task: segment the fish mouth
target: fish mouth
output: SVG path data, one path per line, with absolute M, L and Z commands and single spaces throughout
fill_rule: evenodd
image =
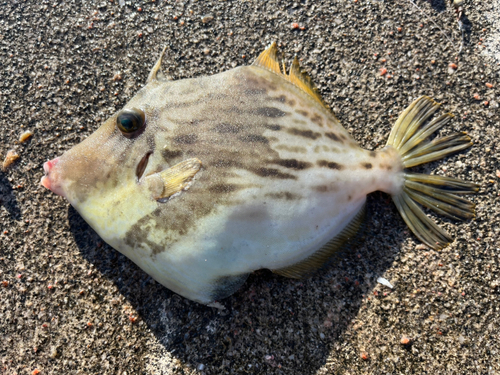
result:
M 59 163 L 59 157 L 48 161 L 44 163 L 43 167 L 45 175 L 41 179 L 40 184 L 46 188 L 59 195 L 65 197 L 65 194 L 58 180 L 58 175 L 55 170 L 55 166 Z
M 139 162 L 136 168 L 136 173 L 137 181 L 139 181 L 142 177 L 147 167 L 149 162 L 149 157 L 154 153 L 150 151 L 146 153 Z

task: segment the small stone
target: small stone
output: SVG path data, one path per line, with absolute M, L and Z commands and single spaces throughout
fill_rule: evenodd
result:
M 6 170 L 20 157 L 15 150 L 9 150 L 7 153 L 2 165 L 2 170 L 4 171 Z
M 387 279 L 380 277 L 377 280 L 377 282 L 388 287 L 392 289 L 393 287 L 393 286 Z
M 20 143 L 24 143 L 25 142 L 33 136 L 33 132 L 32 132 L 29 130 L 28 130 L 24 132 L 20 135 L 19 141 Z
M 60 354 L 57 349 L 56 347 L 52 347 L 50 351 L 50 356 L 53 360 L 54 359 L 60 356 Z
M 205 15 L 201 17 L 202 24 L 203 23 L 208 23 L 214 19 L 215 18 L 211 15 Z
M 411 339 L 403 335 L 400 342 L 403 345 L 409 345 L 411 343 Z

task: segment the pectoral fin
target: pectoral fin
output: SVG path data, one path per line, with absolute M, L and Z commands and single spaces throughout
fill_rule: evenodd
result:
M 147 176 L 145 180 L 146 185 L 152 194 L 152 197 L 157 200 L 167 199 L 175 194 L 188 189 L 191 185 L 195 176 L 201 168 L 202 164 L 200 160 L 196 158 L 192 158 L 181 162 L 163 171 Z

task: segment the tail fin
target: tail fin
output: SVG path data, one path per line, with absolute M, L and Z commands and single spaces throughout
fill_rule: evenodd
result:
M 439 249 L 445 247 L 453 241 L 450 235 L 434 223 L 417 204 L 418 203 L 438 213 L 454 219 L 466 220 L 474 217 L 474 204 L 463 198 L 457 196 L 457 194 L 470 194 L 478 191 L 479 185 L 452 178 L 432 175 L 404 173 L 404 185 L 401 192 L 391 197 L 404 220 L 412 231 L 422 242 L 435 249 Z M 472 145 L 470 138 L 464 133 L 456 133 L 428 141 L 427 138 L 447 123 L 454 116 L 449 113 L 441 116 L 422 126 L 434 113 L 440 105 L 428 97 L 424 96 L 416 100 L 400 115 L 391 132 L 387 144 L 397 149 L 401 156 L 403 165 L 407 168 L 437 160 L 455 152 L 468 148 Z

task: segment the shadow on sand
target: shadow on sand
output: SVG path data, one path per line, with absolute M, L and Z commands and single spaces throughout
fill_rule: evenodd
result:
M 0 205 L 4 206 L 7 211 L 13 220 L 21 220 L 21 212 L 18 206 L 17 201 L 12 188 L 11 184 L 4 173 L 0 171 Z
M 83 256 L 103 274 L 114 282 L 123 296 L 129 301 L 166 350 L 193 369 L 202 362 L 207 373 L 220 373 L 233 369 L 242 369 L 237 373 L 266 373 L 311 374 L 323 366 L 332 351 L 340 351 L 344 333 L 358 313 L 364 295 L 371 293 L 377 276 L 382 275 L 398 253 L 399 245 L 403 237 L 404 225 L 400 219 L 392 227 L 388 223 L 397 217 L 396 211 L 387 204 L 387 197 L 376 192 L 375 198 L 368 196 L 366 228 L 360 244 L 337 265 L 332 265 L 305 280 L 291 280 L 273 274 L 265 270 L 254 272 L 237 293 L 221 301 L 226 308 L 222 311 L 190 301 L 175 294 L 154 281 L 127 258 L 105 244 L 71 206 L 68 213 L 72 234 Z M 373 244 L 374 236 L 385 246 Z M 399 237 L 391 238 L 395 233 L 399 233 Z

